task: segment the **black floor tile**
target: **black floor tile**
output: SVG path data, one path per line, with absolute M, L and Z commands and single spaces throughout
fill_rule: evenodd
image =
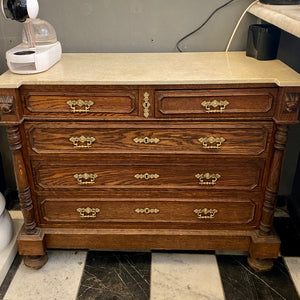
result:
M 147 300 L 150 298 L 150 281 L 151 259 L 151 253 L 127 252 L 107 252 L 89 251 L 87 257 L 86 264 L 77 299 L 80 300 Z
M 277 233 L 281 240 L 281 246 L 280 250 L 282 255 L 285 256 L 300 256 L 300 234 L 296 227 L 291 218 L 274 218 L 274 226 Z
M 299 300 L 296 290 L 290 277 L 282 258 L 275 260 L 273 269 L 270 271 L 262 273 L 257 273 L 250 268 L 247 263 L 247 256 L 223 256 L 217 256 L 220 273 L 224 290 L 225 296 L 227 300 L 281 300 Z
M 12 280 L 22 261 L 22 256 L 21 256 L 17 254 L 6 276 L 0 287 L 0 299 L 3 299 L 9 287 Z
M 215 253 L 215 251 L 211 250 L 151 250 L 151 253 L 173 253 L 188 254 L 192 254 L 209 255 L 214 255 Z

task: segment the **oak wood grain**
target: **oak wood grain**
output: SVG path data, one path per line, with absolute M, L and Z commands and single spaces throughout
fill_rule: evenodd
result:
M 44 221 L 50 223 L 57 222 L 62 224 L 76 222 L 98 225 L 94 223 L 129 223 L 148 223 L 152 222 L 159 223 L 173 223 L 208 224 L 241 224 L 245 225 L 253 222 L 257 207 L 252 201 L 244 201 L 236 199 L 236 201 L 216 201 L 212 200 L 208 201 L 203 200 L 193 201 L 189 200 L 181 201 L 167 201 L 169 200 L 154 201 L 150 199 L 142 201 L 134 200 L 106 200 L 101 199 L 101 201 L 96 200 L 66 199 L 62 201 L 58 199 L 44 199 L 40 205 Z M 88 216 L 83 218 L 77 208 L 94 208 L 99 210 L 93 217 L 91 213 L 82 214 Z M 198 215 L 194 210 L 205 210 Z M 216 210 L 213 214 L 208 210 Z
M 25 108 L 25 114 L 44 114 L 49 115 L 53 114 L 70 115 L 77 115 L 83 117 L 89 117 L 89 115 L 97 116 L 106 115 L 114 117 L 115 116 L 129 115 L 136 116 L 138 115 L 138 91 L 134 90 L 130 91 L 126 90 L 122 91 L 104 91 L 96 93 L 78 93 L 72 92 L 61 94 L 54 92 L 49 92 L 45 93 L 41 92 L 37 93 L 33 92 L 29 92 L 23 96 Z M 68 101 L 92 101 L 88 111 L 84 112 L 74 112 Z M 75 111 L 84 110 L 85 106 L 74 105 Z
M 225 160 L 210 159 L 203 157 L 201 161 L 191 164 L 151 164 L 151 158 L 147 158 L 150 164 L 145 166 L 143 162 L 134 165 L 130 164 L 114 165 L 116 164 L 103 165 L 86 163 L 82 162 L 72 163 L 68 165 L 64 161 L 42 162 L 34 162 L 33 166 L 36 188 L 49 189 L 64 189 L 68 188 L 73 190 L 82 189 L 86 190 L 106 187 L 115 188 L 150 188 L 154 189 L 175 188 L 180 188 L 206 190 L 236 190 L 261 191 L 261 179 L 264 171 L 265 161 L 261 159 L 246 160 L 238 159 Z M 221 177 L 216 180 L 215 184 L 211 184 L 214 179 L 204 178 L 202 185 L 196 174 L 207 174 L 217 174 Z M 95 181 L 90 178 L 79 180 L 74 176 L 77 174 L 92 174 L 96 176 Z M 144 175 L 147 174 L 159 175 L 154 178 L 146 179 L 137 178 L 136 175 Z
M 0 94 L 13 100 L 13 104 L 8 107 L 9 113 L 2 108 L 0 124 L 11 126 L 8 131 L 21 203 L 25 220 L 25 226 L 19 239 L 20 252 L 27 256 L 28 265 L 40 266 L 46 262 L 45 248 L 135 249 L 222 249 L 250 251 L 252 262 L 277 257 L 280 243 L 271 230 L 281 167 L 287 135 L 286 124 L 296 123 L 299 109 L 299 87 L 278 87 L 274 84 L 243 84 L 171 85 L 108 85 L 104 86 L 88 85 L 25 85 L 17 89 L 1 89 Z M 201 179 L 195 175 L 207 173 L 220 175 L 213 184 L 199 184 Z M 203 143 L 203 138 L 223 138 L 221 146 L 216 148 L 217 141 L 208 142 L 208 149 Z M 89 176 L 79 179 L 73 176 L 85 174 L 98 174 L 89 185 Z M 73 138 L 94 137 L 89 146 L 84 138 L 74 146 Z M 221 112 L 207 112 L 204 102 L 213 110 L 221 110 L 221 101 L 227 101 Z M 90 217 L 91 210 L 86 208 L 98 208 L 95 219 Z M 81 216 L 78 208 L 86 209 L 87 219 Z M 217 210 L 211 219 L 209 209 Z M 209 183 L 212 179 L 203 177 L 204 183 Z M 74 109 L 86 111 L 73 113 Z M 91 101 L 86 107 L 84 101 Z
M 150 154 L 157 153 L 167 153 L 219 155 L 258 155 L 262 154 L 267 155 L 266 149 L 273 129 L 273 124 L 265 122 L 250 123 L 215 123 L 211 124 L 203 123 L 190 123 L 186 124 L 170 123 L 161 124 L 153 123 L 124 124 L 104 123 L 98 123 L 94 124 L 86 123 L 68 123 L 64 122 L 56 123 L 38 123 L 26 122 L 25 126 L 27 134 L 27 140 L 30 141 L 30 151 L 39 154 L 50 154 L 57 153 L 87 155 L 91 153 L 146 153 Z M 75 138 L 79 139 L 80 137 L 93 138 L 94 140 L 87 148 L 87 142 L 77 142 L 76 144 L 69 139 Z M 204 142 L 199 139 L 222 138 L 222 142 L 218 146 L 218 142 Z M 145 143 L 140 140 L 145 138 L 154 139 L 158 139 L 157 143 Z
M 213 117 L 215 115 L 224 118 L 231 115 L 244 115 L 269 116 L 273 114 L 275 105 L 274 101 L 277 91 L 276 89 L 267 89 L 253 90 L 241 89 L 239 90 L 226 89 L 222 90 L 213 90 L 205 91 L 201 90 L 197 91 L 193 90 L 177 91 L 179 90 L 161 91 L 156 91 L 155 96 L 156 107 L 155 116 L 162 118 L 171 118 L 175 117 L 188 118 L 199 116 L 209 118 Z M 227 103 L 222 112 L 212 112 L 208 113 L 204 103 L 215 101 L 226 101 Z M 220 105 L 216 106 L 209 106 L 213 110 L 220 110 Z

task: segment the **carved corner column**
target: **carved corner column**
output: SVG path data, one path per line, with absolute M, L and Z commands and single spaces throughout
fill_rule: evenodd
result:
M 265 194 L 265 198 L 261 222 L 260 221 L 259 234 L 262 236 L 270 235 L 272 227 L 274 214 L 276 205 L 276 198 L 278 190 L 281 171 L 287 139 L 288 131 L 288 125 L 277 125 L 277 129 L 275 135 L 274 152 L 271 164 L 269 180 L 268 181 Z
M 9 144 L 13 157 L 14 168 L 20 204 L 24 218 L 24 226 L 18 238 L 19 251 L 21 255 L 26 255 L 24 261 L 26 266 L 36 269 L 41 268 L 47 261 L 47 256 L 45 252 L 44 238 L 44 234 L 42 230 L 38 228 L 35 221 L 33 204 L 31 194 L 31 190 L 29 184 L 22 151 L 22 145 L 19 127 L 17 126 L 7 126 L 7 132 Z
M 280 250 L 280 240 L 272 230 L 273 224 L 274 214 L 276 206 L 276 200 L 286 145 L 288 132 L 288 124 L 293 124 L 297 123 L 297 119 L 300 107 L 300 87 L 284 87 L 279 89 L 278 100 L 279 101 L 273 119 L 277 125 L 274 143 L 274 148 L 265 195 L 261 220 L 258 230 L 252 232 L 251 242 L 249 250 L 250 256 L 248 260 L 249 265 L 256 271 L 266 271 L 272 268 L 273 262 L 271 258 L 277 258 Z
M 273 262 L 271 258 L 277 258 L 279 253 L 280 245 L 280 240 L 272 231 L 273 220 L 276 204 L 276 200 L 282 166 L 287 139 L 288 129 L 288 125 L 277 125 L 274 144 L 274 151 L 271 163 L 270 173 L 266 189 L 261 221 L 260 223 L 259 230 L 253 232 L 252 235 L 251 242 L 249 250 L 250 256 L 248 259 L 249 266 L 257 272 L 262 272 L 270 270 L 273 266 Z
M 34 214 L 31 193 L 29 185 L 25 166 L 21 149 L 22 149 L 22 146 L 20 134 L 18 126 L 14 126 L 10 127 L 7 127 L 7 133 L 10 150 L 12 151 L 14 167 L 15 174 L 20 204 L 24 217 L 24 226 L 26 234 L 32 235 L 37 233 L 37 227 L 34 218 Z

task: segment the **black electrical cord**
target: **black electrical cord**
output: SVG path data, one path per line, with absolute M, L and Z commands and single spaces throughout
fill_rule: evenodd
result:
M 179 46 L 180 43 L 184 40 L 198 31 L 203 27 L 206 25 L 206 24 L 212 17 L 216 12 L 228 5 L 234 1 L 236 0 L 231 0 L 227 2 L 214 10 L 204 22 L 197 28 L 193 31 L 186 35 L 182 38 L 176 43 L 176 47 L 179 52 L 183 52 L 181 48 Z

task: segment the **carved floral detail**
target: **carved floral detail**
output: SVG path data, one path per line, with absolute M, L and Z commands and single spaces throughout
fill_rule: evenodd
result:
M 285 104 L 286 102 L 285 110 L 286 112 L 291 113 L 297 110 L 298 105 L 300 100 L 300 94 L 298 93 L 286 93 L 285 98 Z
M 4 114 L 8 114 L 12 112 L 13 108 L 14 101 L 14 97 L 10 95 L 0 95 L 0 112 L 2 112 Z

